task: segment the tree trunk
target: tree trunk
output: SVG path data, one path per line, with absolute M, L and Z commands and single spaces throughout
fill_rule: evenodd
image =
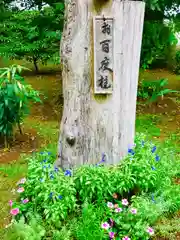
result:
M 65 14 L 66 20 L 61 45 L 61 56 L 63 67 L 62 78 L 63 76 L 63 86 L 64 104 L 63 115 L 60 128 L 60 135 L 58 147 L 58 158 L 55 164 L 65 169 L 84 164 L 94 164 L 100 161 L 103 153 L 105 156 L 105 163 L 110 164 L 116 164 L 127 154 L 128 146 L 132 145 L 134 141 L 136 102 L 138 77 L 144 13 L 145 3 L 139 2 L 112 0 L 71 0 L 66 1 L 66 10 Z M 113 52 L 113 90 L 112 94 L 105 95 L 101 94 L 94 94 L 94 73 L 93 34 L 93 27 L 92 18 L 97 15 L 102 16 L 114 17 Z
M 40 72 L 39 71 L 37 61 L 37 59 L 33 57 L 33 62 L 35 69 L 36 73 Z

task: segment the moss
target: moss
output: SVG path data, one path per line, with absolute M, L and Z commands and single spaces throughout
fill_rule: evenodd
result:
M 100 13 L 102 9 L 103 8 L 110 4 L 111 4 L 112 0 L 93 0 L 93 4 L 94 10 L 95 10 L 97 14 L 101 14 Z
M 111 96 L 112 95 L 106 94 L 95 94 L 93 95 L 96 102 L 97 101 L 99 103 L 105 103 L 105 101 L 108 101 Z

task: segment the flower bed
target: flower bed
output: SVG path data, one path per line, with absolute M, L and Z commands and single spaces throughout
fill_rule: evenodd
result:
M 83 166 L 77 169 L 68 169 L 64 172 L 56 167 L 54 167 L 55 155 L 49 152 L 42 152 L 32 156 L 29 160 L 27 178 L 21 179 L 17 184 L 17 190 L 19 197 L 16 202 L 10 201 L 10 211 L 13 216 L 13 221 L 11 225 L 9 233 L 16 232 L 16 238 L 22 234 L 21 227 L 27 229 L 23 236 L 37 236 L 30 239 L 71 239 L 90 240 L 94 239 L 141 240 L 150 239 L 156 232 L 156 223 L 160 217 L 168 213 L 174 212 L 180 208 L 180 185 L 174 184 L 173 179 L 178 173 L 177 162 L 172 153 L 167 149 L 159 149 L 150 142 L 146 141 L 144 135 L 137 135 L 135 145 L 129 148 L 127 157 L 116 166 L 104 166 L 104 156 L 102 160 L 95 165 L 87 166 Z

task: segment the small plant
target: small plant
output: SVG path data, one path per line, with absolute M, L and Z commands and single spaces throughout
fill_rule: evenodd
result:
M 138 94 L 137 94 L 139 98 L 147 100 L 146 104 L 147 103 L 149 103 L 156 102 L 159 96 L 160 97 L 163 99 L 164 95 L 171 93 L 177 93 L 178 91 L 173 90 L 165 88 L 168 84 L 168 79 L 162 79 L 158 80 L 148 81 L 143 80 L 138 90 Z
M 20 76 L 22 70 L 27 68 L 17 65 L 13 65 L 8 68 L 1 68 L 0 71 L 1 75 L 0 76 L 0 137 L 4 137 L 5 143 L 5 147 L 8 148 L 8 142 L 9 138 L 13 136 L 13 131 L 15 126 L 18 125 L 20 133 L 22 133 L 21 129 L 20 124 L 25 114 L 29 113 L 29 105 L 31 101 L 36 102 L 41 102 L 38 91 L 33 90 L 32 86 L 25 83 L 24 78 Z
M 6 239 L 11 240 L 15 240 L 19 239 L 26 240 L 41 240 L 43 236 L 44 237 L 46 232 L 45 229 L 42 224 L 43 224 L 41 217 L 38 215 L 33 213 L 32 212 L 30 217 L 29 215 L 28 224 L 26 223 L 26 219 L 23 217 L 21 217 L 17 223 L 17 221 L 13 221 L 15 222 L 9 226 L 8 233 L 6 237 Z
M 122 199 L 122 201 L 117 201 L 117 199 L 115 204 L 114 205 L 111 201 L 107 203 L 107 208 L 106 213 L 108 217 L 106 221 L 102 223 L 101 228 L 105 229 L 105 235 L 107 235 L 107 240 L 108 238 L 113 239 L 121 239 L 125 240 L 136 239 L 148 240 L 151 235 L 154 235 L 154 231 L 152 227 L 149 226 L 149 224 L 146 219 L 145 214 L 145 213 L 136 208 L 132 207 L 134 206 L 129 206 L 128 207 L 129 203 L 127 199 Z

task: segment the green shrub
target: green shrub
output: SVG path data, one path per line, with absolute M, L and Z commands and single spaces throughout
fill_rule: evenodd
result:
M 20 125 L 20 121 L 21 122 L 25 114 L 29 113 L 29 106 L 30 102 L 41 102 L 39 96 L 39 92 L 32 89 L 31 85 L 26 84 L 24 80 L 20 75 L 22 69 L 27 69 L 23 67 L 18 65 L 13 65 L 8 68 L 1 68 L 0 71 L 0 127 L 0 136 L 5 138 L 5 144 L 7 148 L 7 142 L 9 137 L 12 137 L 15 125 L 18 125 L 21 133 Z
M 173 90 L 165 88 L 168 84 L 168 79 L 159 79 L 161 80 L 157 80 L 149 81 L 143 80 L 138 89 L 138 91 L 137 96 L 141 99 L 146 99 L 148 104 L 156 101 L 158 98 L 159 97 L 163 98 L 164 95 L 171 93 L 177 93 L 178 91 Z
M 138 134 L 135 141 L 135 146 L 131 146 L 128 150 L 128 156 L 116 166 L 109 166 L 103 165 L 104 157 L 97 165 L 83 166 L 77 169 L 66 170 L 65 172 L 58 168 L 54 167 L 55 155 L 48 152 L 37 153 L 29 159 L 27 179 L 22 179 L 18 184 L 18 191 L 20 194 L 18 201 L 11 204 L 11 213 L 17 221 L 22 217 L 28 218 L 29 214 L 33 212 L 37 213 L 41 215 L 47 232 L 51 239 L 61 239 L 65 230 L 68 229 L 67 240 L 74 239 L 86 240 L 99 239 L 109 239 L 109 234 L 116 234 L 119 240 L 128 236 L 132 239 L 148 239 L 153 230 L 149 227 L 154 225 L 159 218 L 165 213 L 174 212 L 180 208 L 180 197 L 178 193 L 180 190 L 180 186 L 174 184 L 173 177 L 177 175 L 177 162 L 175 157 L 167 148 L 158 149 L 153 143 L 146 141 L 144 135 Z M 127 207 L 122 201 L 128 201 Z M 135 212 L 131 212 L 132 208 L 136 208 Z M 107 227 L 101 223 L 108 223 Z M 115 224 L 112 225 L 111 218 Z

